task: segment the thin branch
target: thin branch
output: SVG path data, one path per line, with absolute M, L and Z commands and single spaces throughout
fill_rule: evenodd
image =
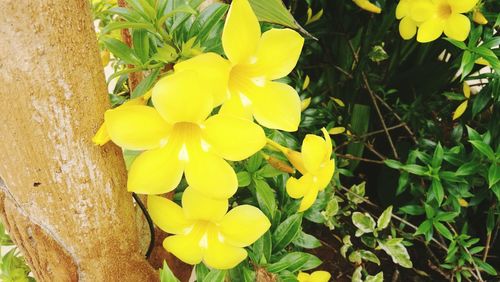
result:
M 375 93 L 374 95 L 377 100 L 381 102 L 381 104 L 389 110 L 393 115 L 396 119 L 402 123 L 405 129 L 409 134 L 412 140 L 416 145 L 418 142 L 415 136 L 416 136 L 414 132 L 410 129 L 406 122 L 404 122 L 402 118 L 393 110 L 391 106 L 386 103 L 382 98 Z
M 384 164 L 384 162 L 382 161 L 375 160 L 359 157 L 354 156 L 350 154 L 346 154 L 346 155 L 337 153 L 336 155 L 341 158 L 352 160 L 356 160 L 365 162 L 381 164 Z

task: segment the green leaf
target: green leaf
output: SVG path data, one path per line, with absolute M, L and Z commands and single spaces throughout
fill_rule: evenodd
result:
M 479 152 L 485 156 L 490 160 L 494 162 L 495 160 L 495 154 L 490 146 L 483 142 L 484 141 L 476 140 L 469 140 L 469 144 L 470 142 Z
M 294 245 L 307 249 L 312 249 L 317 248 L 321 246 L 321 243 L 317 238 L 302 231 L 299 234 L 292 242 Z
M 209 36 L 216 27 L 226 13 L 229 7 L 229 5 L 221 3 L 214 3 L 202 11 L 193 24 L 190 30 L 190 36 L 188 37 L 196 36 L 195 44 L 199 42 L 203 43 Z M 195 27 L 200 27 L 195 31 L 194 33 Z
M 131 9 L 127 8 L 119 7 L 114 7 L 109 9 L 105 12 L 112 14 L 115 14 L 121 16 L 129 22 L 139 22 L 141 17 L 141 15 L 135 11 Z M 103 33 L 102 31 L 101 29 L 101 33 Z
M 157 53 L 155 53 L 152 57 L 154 60 L 166 63 L 171 63 L 175 61 L 178 57 L 179 56 L 176 49 L 168 44 L 157 49 Z
M 385 162 L 384 163 L 389 167 L 395 169 L 401 169 L 404 165 L 400 162 L 396 160 L 387 159 L 383 161 Z
M 203 280 L 203 282 L 224 282 L 227 271 L 226 270 L 222 270 L 212 269 L 208 274 Z
M 391 205 L 385 210 L 384 211 L 378 219 L 377 222 L 377 230 L 382 230 L 386 228 L 389 224 L 392 216 L 392 212 L 393 206 Z
M 270 265 L 266 267 L 269 272 L 273 272 L 275 273 L 280 272 L 286 269 L 291 272 L 296 272 L 302 270 L 309 270 L 315 268 L 320 265 L 321 265 L 322 261 L 314 255 L 306 253 L 300 252 L 292 252 L 287 254 L 283 257 L 277 262 Z
M 444 38 L 443 39 L 451 43 L 460 49 L 465 50 L 467 49 L 467 47 L 464 42 L 456 40 L 451 38 L 446 37 Z
M 144 63 L 149 59 L 149 38 L 148 33 L 146 30 L 142 29 L 133 29 L 132 31 L 133 47 L 134 51 L 137 55 L 143 64 Z
M 434 220 L 433 225 L 439 233 L 449 240 L 453 240 L 453 236 L 449 229 L 443 224 L 437 221 L 435 221 Z
M 266 260 L 264 261 L 268 263 L 271 257 L 272 247 L 272 240 L 270 231 L 267 231 L 264 235 L 259 238 L 252 246 L 252 248 L 253 252 L 258 256 L 262 256 L 257 259 L 259 259 L 260 260 L 255 263 L 261 263 L 262 259 L 262 257 Z
M 449 222 L 454 220 L 458 215 L 458 213 L 452 212 L 438 212 L 438 213 L 434 218 L 435 220 L 440 221 Z
M 261 169 L 257 171 L 257 174 L 261 176 L 266 178 L 270 178 L 283 174 L 283 172 L 279 170 L 268 164 L 265 164 Z
M 366 250 L 359 250 L 360 255 L 363 260 L 372 262 L 378 265 L 380 265 L 380 261 L 376 255 L 370 251 Z
M 273 246 L 272 251 L 279 251 L 283 249 L 298 236 L 301 228 L 302 220 L 302 214 L 294 214 L 285 220 L 278 226 L 273 234 Z
M 431 191 L 432 195 L 436 200 L 437 202 L 440 207 L 444 198 L 444 190 L 442 185 L 439 179 L 433 179 L 431 185 Z
M 490 165 L 488 172 L 488 178 L 489 188 L 493 187 L 496 184 L 500 181 L 500 166 L 494 162 Z
M 160 269 L 160 281 L 163 282 L 179 282 L 179 281 L 172 272 L 169 267 L 165 261 L 163 261 L 163 267 L 164 268 Z
M 251 174 L 246 171 L 241 171 L 237 173 L 238 185 L 238 187 L 244 187 L 248 186 L 251 182 Z
M 420 234 L 424 235 L 428 234 L 432 227 L 432 220 L 425 220 L 419 225 L 414 235 L 420 235 Z
M 455 173 L 456 176 L 465 176 L 472 175 L 478 172 L 479 169 L 481 165 L 481 163 L 477 161 L 472 161 L 465 163 L 459 167 Z
M 264 213 L 269 219 L 273 219 L 276 211 L 277 207 L 274 190 L 266 183 L 268 182 L 258 179 L 254 179 L 256 191 L 256 195 L 259 206 Z
M 123 156 L 127 171 L 128 170 L 130 169 L 130 167 L 137 156 L 143 152 L 141 151 L 123 150 Z
M 361 234 L 374 232 L 373 231 L 375 230 L 375 226 L 376 224 L 373 218 L 367 213 L 364 214 L 359 212 L 354 212 L 352 215 L 352 221 L 355 226 L 362 232 Z
M 101 36 L 105 35 L 110 32 L 117 29 L 127 29 L 131 28 L 135 30 L 143 29 L 148 30 L 152 32 L 156 32 L 154 28 L 151 24 L 147 23 L 131 22 L 113 22 L 108 24 L 101 30 L 100 34 Z
M 195 270 L 196 276 L 198 280 L 203 281 L 210 271 L 211 270 L 202 263 L 200 263 L 195 266 Z
M 131 98 L 135 98 L 143 96 L 144 94 L 152 88 L 155 83 L 160 71 L 159 67 L 158 69 L 153 70 L 149 75 L 142 80 L 132 92 L 131 94 Z
M 438 143 L 435 149 L 431 163 L 431 166 L 434 168 L 438 168 L 440 167 L 443 160 L 444 152 L 443 148 L 439 142 Z
M 494 267 L 478 258 L 474 257 L 473 258 L 474 262 L 483 270 L 490 275 L 495 276 L 497 275 L 497 272 Z
M 383 240 L 385 241 L 379 240 L 378 241 L 379 246 L 389 255 L 390 255 L 394 263 L 396 263 L 406 268 L 411 268 L 413 266 L 406 248 L 402 243 L 402 239 L 398 238 L 392 238 L 394 239 Z
M 419 165 L 411 164 L 407 164 L 402 167 L 403 170 L 408 172 L 409 173 L 421 176 L 427 175 L 429 171 L 427 168 Z
M 117 57 L 121 59 L 126 63 L 136 65 L 141 65 L 140 61 L 135 54 L 132 49 L 122 42 L 116 39 L 108 37 L 104 37 L 100 39 L 105 45 L 107 49 Z
M 362 275 L 362 266 L 358 266 L 355 270 L 352 275 L 351 282 L 363 282 Z
M 262 163 L 263 158 L 262 158 L 261 154 L 253 154 L 246 162 L 246 168 L 248 172 L 253 173 L 257 171 L 260 167 Z
M 384 277 L 383 272 L 380 272 L 375 275 L 376 276 L 367 275 L 364 281 L 365 282 L 382 282 L 384 281 Z
M 420 206 L 416 205 L 408 205 L 400 208 L 399 210 L 402 211 L 407 214 L 412 215 L 421 215 L 425 213 L 425 209 Z
M 351 116 L 350 125 L 351 123 L 351 130 L 356 136 L 361 136 L 367 133 L 370 119 L 370 107 L 365 105 L 359 104 L 354 104 Z M 357 142 L 350 142 L 347 148 L 346 153 L 356 157 L 362 157 L 364 152 L 365 144 L 364 139 Z M 354 170 L 358 166 L 359 162 L 358 160 L 349 160 L 349 169 Z

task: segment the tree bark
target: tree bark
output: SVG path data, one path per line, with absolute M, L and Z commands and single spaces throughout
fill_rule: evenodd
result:
M 0 175 L 6 183 L 0 190 L 0 215 L 12 237 L 25 256 L 38 281 L 157 281 L 158 275 L 145 259 L 139 247 L 139 236 L 135 221 L 134 208 L 130 194 L 126 190 L 126 173 L 120 151 L 115 145 L 109 144 L 101 148 L 92 145 L 91 138 L 102 122 L 104 112 L 109 106 L 104 78 L 87 0 L 1 0 L 0 5 L 0 86 L 0 133 L 3 138 L 0 147 L 3 153 L 0 162 Z

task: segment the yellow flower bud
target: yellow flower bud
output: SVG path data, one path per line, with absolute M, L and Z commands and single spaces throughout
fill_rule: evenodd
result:
M 92 142 L 96 145 L 102 146 L 103 145 L 110 141 L 110 137 L 107 131 L 105 123 L 103 123 L 100 127 L 99 129 L 92 139 Z
M 353 0 L 354 3 L 359 7 L 364 10 L 369 11 L 367 12 L 377 13 L 377 14 L 381 13 L 381 8 L 375 5 L 367 0 Z
M 268 156 L 265 158 L 268 163 L 275 168 L 283 172 L 292 174 L 295 173 L 295 170 L 286 163 L 278 159 L 271 156 Z
M 457 200 L 459 201 L 458 202 L 461 207 L 468 207 L 469 205 L 469 203 L 465 200 L 461 198 Z
M 484 25 L 488 23 L 488 21 L 482 13 L 482 12 L 477 9 L 475 9 L 473 15 L 473 21 L 477 23 L 477 24 Z
M 301 101 L 301 111 L 303 111 L 308 108 L 309 104 L 310 105 L 311 100 L 310 96 L 309 98 L 307 98 Z

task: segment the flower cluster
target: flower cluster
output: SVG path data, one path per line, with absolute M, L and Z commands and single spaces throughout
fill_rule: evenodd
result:
M 417 41 L 424 43 L 433 41 L 439 38 L 443 32 L 446 36 L 459 41 L 463 41 L 467 38 L 471 28 L 471 24 L 469 18 L 463 14 L 474 9 L 479 0 L 401 0 L 397 6 L 396 13 L 396 18 L 401 20 L 399 26 L 399 30 L 402 37 L 407 40 L 413 38 L 417 33 Z
M 228 161 L 241 161 L 261 150 L 267 143 L 263 127 L 292 132 L 298 129 L 301 112 L 301 101 L 295 89 L 277 80 L 288 75 L 296 65 L 301 52 L 304 40 L 297 32 L 290 29 L 271 29 L 261 34 L 259 22 L 247 0 L 234 0 L 229 10 L 222 35 L 223 48 L 227 59 L 215 53 L 205 53 L 175 64 L 173 73 L 162 77 L 149 92 L 105 113 L 105 121 L 93 139 L 94 143 L 102 145 L 111 140 L 123 149 L 141 152 L 129 167 L 127 187 L 129 191 L 148 195 L 148 209 L 154 222 L 164 231 L 174 234 L 163 241 L 165 248 L 186 263 L 193 264 L 203 262 L 210 267 L 218 269 L 228 269 L 234 267 L 247 257 L 244 247 L 252 244 L 270 228 L 269 219 L 256 207 L 245 205 L 237 206 L 228 212 L 228 199 L 234 195 L 238 186 L 236 173 Z M 303 211 L 310 207 L 316 198 L 317 193 L 327 185 L 333 175 L 334 163 L 330 158 L 332 147 L 328 134 L 324 129 L 326 141 L 314 135 L 307 135 L 301 153 L 294 152 L 299 155 L 300 161 L 290 159 L 303 175 L 300 179 L 290 178 L 288 185 L 289 194 L 294 198 L 304 197 L 299 211 Z M 159 195 L 172 191 L 178 186 L 184 176 L 189 187 L 182 193 L 182 207 Z

